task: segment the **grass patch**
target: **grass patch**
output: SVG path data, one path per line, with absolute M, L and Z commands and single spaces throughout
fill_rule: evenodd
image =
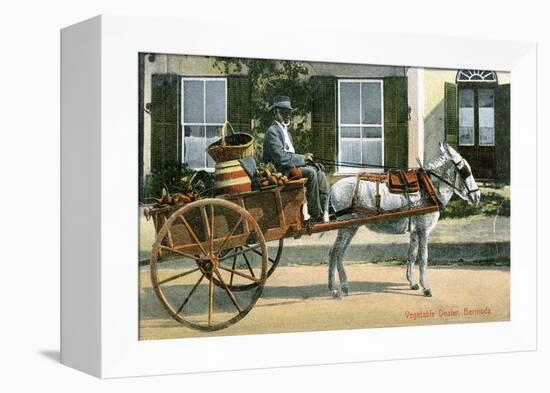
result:
M 476 205 L 471 205 L 459 198 L 455 195 L 441 214 L 441 219 L 458 218 L 462 218 L 476 215 L 489 216 L 497 216 L 495 215 L 510 217 L 510 190 L 508 186 L 498 188 L 480 188 L 481 192 L 481 202 Z

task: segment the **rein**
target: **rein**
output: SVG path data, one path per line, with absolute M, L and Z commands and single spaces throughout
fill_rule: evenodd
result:
M 366 168 L 387 169 L 399 169 L 392 166 L 387 166 L 374 164 L 358 163 L 341 161 L 328 159 L 319 157 L 315 157 L 313 161 L 318 162 L 324 165 L 330 165 L 347 167 L 358 168 Z
M 458 172 L 462 179 L 467 192 L 465 194 L 463 191 L 447 180 L 443 178 L 436 173 L 430 170 L 426 170 L 427 173 L 435 177 L 447 185 L 460 194 L 468 196 L 473 193 L 479 191 L 479 187 L 470 191 L 465 181 L 472 173 L 468 166 L 464 163 L 464 159 L 458 163 L 456 163 L 452 160 L 455 170 L 455 177 Z M 390 166 L 349 162 L 328 159 L 320 157 L 315 157 L 314 161 L 326 165 L 341 166 L 355 168 L 362 168 L 391 169 L 397 169 L 397 168 Z M 458 166 L 462 163 L 462 167 Z

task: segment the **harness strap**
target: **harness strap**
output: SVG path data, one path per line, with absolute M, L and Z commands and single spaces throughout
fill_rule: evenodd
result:
M 409 207 L 411 204 L 408 183 L 405 173 L 403 170 L 399 170 L 398 172 L 404 187 L 404 193 L 408 201 Z
M 359 191 L 360 184 L 361 180 L 361 174 L 357 174 L 356 178 L 356 182 L 354 192 L 351 201 L 351 205 L 349 209 L 345 209 L 340 212 L 347 212 L 345 213 L 341 213 L 338 215 L 347 214 L 348 210 L 352 212 L 356 212 L 368 214 L 379 213 L 381 210 L 380 179 L 375 179 L 376 186 L 376 190 L 375 199 L 376 209 L 366 208 L 361 208 L 357 207 L 357 202 Z
M 379 213 L 380 210 L 381 200 L 380 190 L 379 189 L 380 185 L 380 181 L 378 180 L 376 180 L 376 193 L 375 197 L 376 209 Z
M 357 174 L 356 179 L 356 183 L 353 196 L 352 195 L 351 205 L 351 209 L 354 210 L 356 206 L 357 203 L 358 193 L 360 182 L 360 174 Z
M 427 195 L 437 206 L 441 206 L 442 205 L 430 179 L 427 172 L 424 168 L 420 168 L 418 171 L 420 175 L 420 178 L 422 182 Z

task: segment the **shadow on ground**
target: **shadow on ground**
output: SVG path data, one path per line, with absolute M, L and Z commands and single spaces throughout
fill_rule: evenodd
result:
M 260 298 L 268 301 L 263 304 L 259 304 L 253 307 L 269 307 L 278 305 L 298 303 L 308 299 L 325 298 L 332 301 L 326 285 L 317 284 L 301 286 L 265 286 Z M 397 295 L 418 296 L 423 296 L 421 291 L 411 291 L 406 283 L 400 282 L 350 282 L 351 290 L 350 296 L 364 296 L 373 293 L 384 293 Z M 152 288 L 145 288 L 140 295 L 140 320 L 163 319 L 168 316 Z M 207 309 L 207 285 L 201 285 L 193 294 L 184 309 L 185 315 L 196 315 L 205 313 Z M 173 285 L 164 289 L 164 295 L 177 309 L 192 289 L 192 285 Z M 214 309 L 218 312 L 224 312 L 235 313 L 235 307 L 224 290 L 216 287 L 214 291 Z M 246 308 L 256 290 L 250 290 L 243 292 L 234 292 L 237 302 L 242 306 Z

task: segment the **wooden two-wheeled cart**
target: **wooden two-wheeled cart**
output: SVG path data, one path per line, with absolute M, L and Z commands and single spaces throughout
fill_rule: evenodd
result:
M 439 209 L 437 201 L 428 206 L 391 211 L 367 212 L 351 219 L 312 224 L 305 223 L 302 211 L 305 198 L 305 179 L 299 179 L 271 189 L 201 199 L 183 206 L 148 209 L 147 214 L 153 218 L 156 232 L 156 239 L 152 248 L 150 260 L 150 272 L 153 288 L 160 302 L 170 316 L 185 326 L 202 331 L 213 331 L 225 328 L 237 322 L 247 315 L 260 297 L 267 279 L 275 270 L 280 260 L 285 238 L 296 238 L 305 235 L 392 218 L 428 213 Z

